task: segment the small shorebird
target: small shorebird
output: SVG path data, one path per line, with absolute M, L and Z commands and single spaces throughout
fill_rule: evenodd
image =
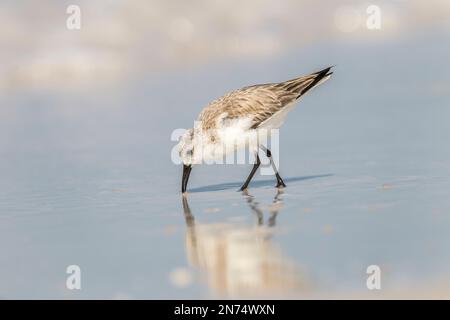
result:
M 308 91 L 329 79 L 332 73 L 329 67 L 315 73 L 279 83 L 262 84 L 245 87 L 231 92 L 212 102 L 201 112 L 198 118 L 199 125 L 189 130 L 181 137 L 178 147 L 183 164 L 182 193 L 185 193 L 192 166 L 208 160 L 221 158 L 225 155 L 247 145 L 248 141 L 254 139 L 256 131 L 263 129 L 268 130 L 280 128 L 289 112 L 297 101 Z M 261 163 L 258 153 L 258 147 L 265 152 L 270 161 L 276 176 L 278 188 L 286 186 L 278 172 L 272 158 L 271 151 L 262 145 L 257 145 L 256 150 L 252 150 L 256 156 L 256 161 L 248 177 L 242 186 L 241 191 L 246 189 Z

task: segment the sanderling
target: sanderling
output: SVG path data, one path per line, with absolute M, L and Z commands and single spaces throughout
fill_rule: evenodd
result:
M 289 112 L 297 101 L 308 91 L 329 79 L 332 73 L 329 67 L 309 75 L 282 82 L 249 86 L 233 91 L 212 102 L 200 113 L 197 126 L 189 130 L 182 136 L 178 145 L 180 157 L 183 163 L 182 193 L 186 192 L 187 184 L 193 165 L 212 158 L 222 157 L 237 148 L 245 147 L 259 129 L 269 130 L 280 128 Z M 248 177 L 240 189 L 242 191 L 246 189 L 261 163 L 258 153 L 258 149 L 263 150 L 269 159 L 276 176 L 278 188 L 286 186 L 278 172 L 269 149 L 262 145 L 257 145 L 255 151 L 256 161 Z

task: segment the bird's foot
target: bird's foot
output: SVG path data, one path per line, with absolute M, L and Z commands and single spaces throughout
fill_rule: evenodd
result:
M 285 188 L 286 186 L 286 184 L 281 180 L 277 182 L 276 188 Z

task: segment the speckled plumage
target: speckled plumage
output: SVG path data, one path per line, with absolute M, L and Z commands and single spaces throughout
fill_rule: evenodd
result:
M 203 130 L 209 130 L 224 126 L 227 121 L 247 117 L 251 117 L 251 129 L 257 128 L 263 123 L 275 114 L 294 102 L 309 90 L 330 75 L 330 67 L 315 73 L 279 83 L 262 84 L 258 85 L 248 86 L 231 92 L 210 103 L 201 113 L 198 119 L 201 123 Z

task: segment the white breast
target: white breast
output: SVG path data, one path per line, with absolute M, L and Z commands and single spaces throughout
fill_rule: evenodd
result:
M 244 148 L 248 147 L 251 152 L 256 151 L 258 147 L 257 142 L 257 130 L 249 129 L 251 126 L 251 118 L 242 118 L 231 121 L 227 121 L 226 125 L 220 126 L 215 130 L 210 132 L 203 132 L 195 138 L 196 161 L 200 161 L 200 155 L 202 162 L 221 161 L 224 157 Z M 214 136 L 214 142 L 212 141 L 211 136 Z M 196 151 L 201 150 L 201 155 Z

